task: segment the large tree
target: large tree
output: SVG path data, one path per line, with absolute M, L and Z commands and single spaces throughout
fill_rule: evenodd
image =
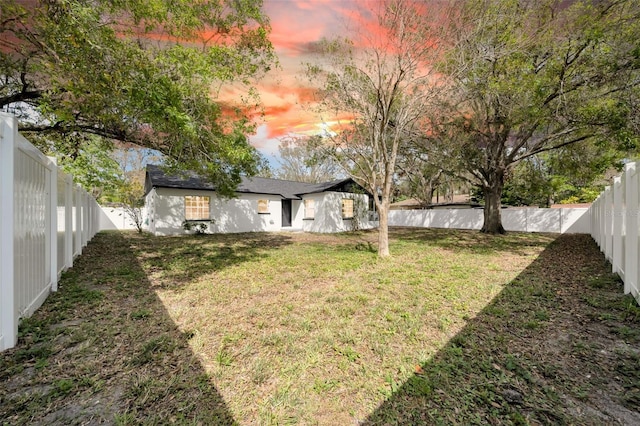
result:
M 576 144 L 572 144 L 550 151 L 531 156 L 520 161 L 512 167 L 506 177 L 501 202 L 510 206 L 529 205 L 548 207 L 552 204 L 583 203 L 591 202 L 601 193 L 611 177 L 619 174 L 623 167 L 625 159 L 634 158 L 637 153 L 618 151 L 616 144 L 600 143 L 591 140 Z M 483 197 L 482 193 L 477 196 Z
M 332 119 L 337 115 L 352 117 L 331 131 L 327 131 L 324 144 L 320 145 L 322 151 L 342 165 L 345 171 L 372 194 L 379 217 L 378 256 L 389 256 L 388 233 L 388 214 L 392 193 L 397 158 L 402 143 L 419 132 L 421 118 L 432 92 L 435 82 L 430 64 L 434 59 L 438 44 L 432 34 L 433 24 L 426 19 L 434 16 L 428 3 L 398 0 L 385 0 L 370 4 L 371 25 L 349 35 L 350 39 L 326 41 L 321 46 L 321 65 L 310 65 L 309 74 L 314 82 L 321 81 L 323 85 L 319 93 L 320 105 L 325 117 Z
M 261 0 L 207 0 L 196 2 L 185 0 L 134 0 L 125 2 L 114 0 L 37 0 L 31 1 L 3 0 L 0 4 L 0 106 L 18 115 L 21 132 L 46 149 L 52 148 L 51 139 L 70 153 L 77 151 L 95 135 L 110 141 L 122 141 L 154 149 L 166 155 L 168 164 L 196 170 L 211 176 L 222 192 L 231 192 L 241 173 L 252 173 L 259 161 L 257 153 L 248 143 L 246 134 L 253 130 L 249 120 L 240 114 L 233 117 L 223 114 L 222 104 L 215 99 L 220 85 L 232 82 L 248 83 L 267 69 L 274 60 L 273 50 L 268 38 L 269 24 L 261 9 Z
M 500 201 L 506 178 L 518 162 L 541 153 L 592 140 L 633 145 L 635 137 L 629 126 L 631 114 L 630 104 L 620 94 L 639 85 L 640 51 L 636 42 L 640 37 L 639 5 L 633 0 L 575 1 L 570 3 L 553 0 L 467 0 L 455 2 L 458 13 L 449 23 L 441 39 L 447 46 L 447 58 L 438 65 L 444 80 L 449 86 L 448 96 L 440 101 L 441 113 L 433 122 L 431 147 L 438 146 L 447 152 L 443 155 L 458 158 L 473 183 L 483 190 L 485 202 L 483 232 L 502 233 Z

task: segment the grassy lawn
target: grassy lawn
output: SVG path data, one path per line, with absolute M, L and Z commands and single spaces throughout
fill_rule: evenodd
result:
M 392 259 L 378 260 L 375 251 L 376 233 L 328 235 L 302 234 L 252 234 L 155 238 L 128 233 L 98 233 L 43 307 L 21 325 L 19 346 L 0 355 L 0 419 L 9 424 L 97 423 L 134 424 L 318 424 L 322 425 L 385 424 L 640 424 L 640 309 L 631 297 L 622 295 L 621 284 L 588 235 L 512 234 L 491 237 L 474 232 L 420 229 L 394 229 L 391 234 Z

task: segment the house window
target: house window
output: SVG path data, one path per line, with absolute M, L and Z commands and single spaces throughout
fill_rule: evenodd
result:
M 351 219 L 353 218 L 354 210 L 354 200 L 352 199 L 342 199 L 342 218 L 345 219 Z
M 313 199 L 308 199 L 304 200 L 304 218 L 307 219 L 313 219 L 315 216 L 315 212 L 314 208 L 315 208 Z
M 258 200 L 258 213 L 261 214 L 268 214 L 269 212 L 269 200 L 265 199 L 262 199 Z
M 185 196 L 185 220 L 210 220 L 210 209 L 209 205 L 210 201 L 210 197 L 206 196 Z

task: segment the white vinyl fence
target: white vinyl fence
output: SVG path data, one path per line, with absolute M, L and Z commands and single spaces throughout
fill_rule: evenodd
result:
M 506 231 L 532 232 L 571 233 L 590 233 L 590 227 L 589 212 L 587 208 L 518 208 L 516 209 L 503 209 L 501 212 L 503 225 Z M 389 212 L 389 226 L 405 226 L 443 228 L 468 229 L 479 230 L 483 226 L 483 209 L 428 209 L 424 210 L 393 210 Z
M 107 230 L 137 230 L 137 227 L 130 215 L 124 207 L 115 207 L 101 206 L 100 219 L 100 231 Z M 142 207 L 140 210 L 141 217 L 145 220 L 146 216 L 146 208 Z M 143 229 L 146 229 L 146 225 L 143 222 Z
M 72 178 L 61 172 L 52 159 L 46 157 L 17 131 L 17 120 L 12 116 L 0 113 L 0 351 L 13 347 L 16 343 L 19 319 L 29 316 L 42 304 L 51 291 L 56 291 L 58 279 L 63 270 L 72 266 L 73 258 L 81 253 L 82 249 L 99 229 L 99 206 L 89 194 L 73 183 Z
M 591 206 L 591 235 L 612 265 L 612 271 L 618 274 L 623 281 L 625 293 L 631 293 L 640 304 L 640 237 L 639 233 L 640 225 L 640 162 L 626 164 L 624 173 L 619 177 L 615 178 L 613 185 L 606 188 Z

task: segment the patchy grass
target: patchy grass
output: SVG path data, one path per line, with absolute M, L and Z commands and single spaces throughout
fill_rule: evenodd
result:
M 286 234 L 252 234 L 158 238 L 133 234 L 99 233 L 73 269 L 64 274 L 60 288 L 33 317 L 22 322 L 18 347 L 0 356 L 0 417 L 12 424 L 86 423 L 153 424 L 170 422 L 196 424 L 481 424 L 632 423 L 640 421 L 640 310 L 632 299 L 621 294 L 621 286 L 588 236 L 529 234 L 489 236 L 474 232 L 396 228 L 391 234 L 392 259 L 376 259 L 375 233 L 365 232 L 334 235 Z

